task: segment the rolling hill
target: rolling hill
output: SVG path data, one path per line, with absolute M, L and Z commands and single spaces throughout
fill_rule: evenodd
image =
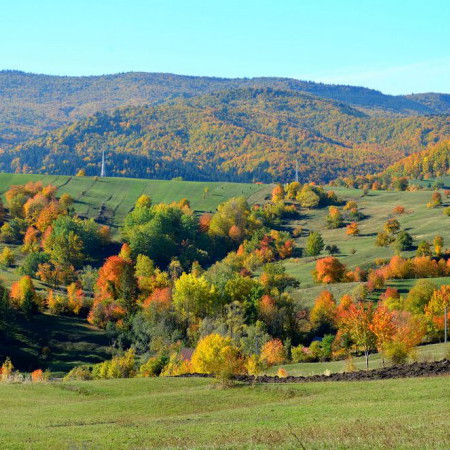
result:
M 326 84 L 276 77 L 230 79 L 224 78 L 198 77 L 159 73 L 126 73 L 98 76 L 76 77 L 33 74 L 16 71 L 0 71 L 0 149 L 6 149 L 68 123 L 103 110 L 111 111 L 118 107 L 148 104 L 158 104 L 176 98 L 193 97 L 219 91 L 240 88 L 252 87 L 280 89 L 308 93 L 321 97 L 347 103 L 368 113 L 376 115 L 417 115 L 450 114 L 448 95 L 431 93 L 406 96 L 395 96 L 387 95 L 375 90 L 360 87 Z
M 270 187 L 253 184 L 227 183 L 210 183 L 204 182 L 172 181 L 114 178 L 73 177 L 63 176 L 0 173 L 0 194 L 3 198 L 6 191 L 13 185 L 25 184 L 30 181 L 40 181 L 44 184 L 52 184 L 58 188 L 58 195 L 69 194 L 74 200 L 74 207 L 77 214 L 87 218 L 93 218 L 98 222 L 107 224 L 115 231 L 122 226 L 126 215 L 133 207 L 140 195 L 144 194 L 149 195 L 154 203 L 168 203 L 177 202 L 184 198 L 188 199 L 194 211 L 214 211 L 219 204 L 234 196 L 245 196 L 251 203 L 253 198 L 257 201 L 262 201 L 264 196 L 270 192 Z
M 286 181 L 293 178 L 296 158 L 302 180 L 325 182 L 338 176 L 347 176 L 379 171 L 408 154 L 420 151 L 428 145 L 450 136 L 450 122 L 447 116 L 375 117 L 345 103 L 295 91 L 266 88 L 245 88 L 213 93 L 197 97 L 177 99 L 158 105 L 120 108 L 110 113 L 98 113 L 18 146 L 2 155 L 0 169 L 6 171 L 63 174 L 73 174 L 83 167 L 89 175 L 98 175 L 101 150 L 107 153 L 107 173 L 112 176 L 170 179 L 178 176 L 193 180 L 228 181 Z

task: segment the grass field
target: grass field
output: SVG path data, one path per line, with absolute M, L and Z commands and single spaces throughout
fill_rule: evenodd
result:
M 352 270 L 357 266 L 363 267 L 377 258 L 391 258 L 394 253 L 393 247 L 383 248 L 375 247 L 376 234 L 382 230 L 384 224 L 389 218 L 394 217 L 392 213 L 394 207 L 400 205 L 406 207 L 406 213 L 395 217 L 399 220 L 401 227 L 409 232 L 415 240 L 416 246 L 419 241 L 424 239 L 431 242 L 436 234 L 443 236 L 446 247 L 450 246 L 450 218 L 443 215 L 443 207 L 450 205 L 450 200 L 444 198 L 445 206 L 436 208 L 425 207 L 432 195 L 431 191 L 404 192 L 384 191 L 370 191 L 368 195 L 362 198 L 362 190 L 340 188 L 335 190 L 339 198 L 344 200 L 355 199 L 365 217 L 359 224 L 360 236 L 347 236 L 344 228 L 330 230 L 326 228 L 327 209 L 310 210 L 299 220 L 294 221 L 289 225 L 293 227 L 299 225 L 305 230 L 304 236 L 297 239 L 298 247 L 304 247 L 307 231 L 319 231 L 322 235 L 326 244 L 336 244 L 341 252 L 338 258 Z M 286 261 L 286 267 L 288 272 L 299 280 L 303 289 L 314 285 L 310 272 L 315 268 L 315 259 L 308 257 L 292 258 Z M 403 256 L 411 256 L 415 252 L 403 252 Z
M 243 196 L 255 201 L 261 201 L 268 190 L 267 186 L 254 184 L 215 182 L 198 182 L 136 179 L 124 178 L 103 178 L 18 174 L 0 173 L 0 195 L 4 194 L 11 185 L 23 184 L 29 181 L 41 181 L 45 184 L 52 184 L 58 187 L 58 195 L 69 193 L 75 200 L 74 207 L 79 215 L 97 218 L 102 210 L 102 218 L 115 230 L 121 226 L 127 213 L 131 210 L 139 196 L 143 194 L 149 195 L 155 203 L 169 203 L 186 198 L 190 201 L 192 208 L 197 211 L 213 211 L 221 203 L 232 197 Z M 206 187 L 210 190 L 207 194 L 203 193 Z
M 332 373 L 343 373 L 346 369 L 346 361 L 335 361 L 285 364 L 281 366 L 271 368 L 267 373 L 275 375 L 279 367 L 284 367 L 287 371 L 289 375 L 296 376 L 304 376 L 319 375 L 329 370 Z M 418 361 L 435 361 L 443 359 L 450 353 L 450 344 L 439 343 L 441 344 L 422 345 L 416 348 L 416 355 L 415 359 Z M 369 369 L 374 369 L 382 367 L 382 359 L 380 354 L 372 354 L 369 358 Z M 363 356 L 353 358 L 353 363 L 356 369 L 362 370 L 365 369 L 365 358 Z
M 238 386 L 226 389 L 217 387 L 213 380 L 164 378 L 18 385 L 0 385 L 0 396 L 4 413 L 0 417 L 0 440 L 3 448 L 13 449 L 100 448 L 171 448 L 175 447 L 266 448 L 448 448 L 450 444 L 449 424 L 450 420 L 450 377 L 445 377 L 356 382 L 338 382 L 274 385 Z

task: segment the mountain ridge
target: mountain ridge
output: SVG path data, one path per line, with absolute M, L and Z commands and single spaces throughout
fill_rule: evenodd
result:
M 0 149 L 7 149 L 67 124 L 100 111 L 110 111 L 123 106 L 137 106 L 147 104 L 159 104 L 178 98 L 188 98 L 231 89 L 248 87 L 259 88 L 268 87 L 306 93 L 343 102 L 373 116 L 406 116 L 450 114 L 450 100 L 446 101 L 446 94 L 416 94 L 412 96 L 390 96 L 373 89 L 344 85 L 335 85 L 278 77 L 232 78 L 190 76 L 163 73 L 131 72 L 115 74 L 73 77 L 69 76 L 35 74 L 19 71 L 0 70 Z
M 82 167 L 91 175 L 98 175 L 101 150 L 106 150 L 108 157 L 107 171 L 110 175 L 169 179 L 178 175 L 191 180 L 246 181 L 285 181 L 293 178 L 295 159 L 299 159 L 301 179 L 305 181 L 325 182 L 338 176 L 347 176 L 379 171 L 406 155 L 415 152 L 450 135 L 450 121 L 444 116 L 374 117 L 345 103 L 336 100 L 324 99 L 308 93 L 270 88 L 239 88 L 192 97 L 172 99 L 157 105 L 131 106 L 123 107 L 110 112 L 100 112 L 20 145 L 3 154 L 0 169 L 7 171 L 65 174 L 73 174 Z

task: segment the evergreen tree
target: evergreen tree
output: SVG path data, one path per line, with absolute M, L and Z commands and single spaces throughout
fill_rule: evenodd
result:
M 34 296 L 32 291 L 31 290 L 27 290 L 25 294 L 23 302 L 21 306 L 21 308 L 24 313 L 27 320 L 31 320 L 34 312 Z

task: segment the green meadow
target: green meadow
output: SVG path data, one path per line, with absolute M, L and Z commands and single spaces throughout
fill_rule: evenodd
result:
M 222 388 L 210 379 L 152 378 L 80 382 L 58 382 L 46 384 L 0 384 L 0 391 L 3 413 L 0 417 L 0 440 L 2 448 L 15 449 L 31 448 L 35 449 L 200 448 L 358 448 L 365 449 L 388 448 L 448 448 L 450 444 L 448 425 L 450 421 L 450 377 L 354 382 L 333 382 L 277 385 L 240 385 L 230 388 Z
M 139 196 L 145 194 L 150 196 L 155 203 L 169 203 L 179 201 L 186 197 L 195 211 L 214 211 L 219 204 L 233 197 L 242 196 L 254 201 L 261 201 L 268 190 L 266 186 L 256 184 L 217 182 L 198 182 L 167 180 L 154 180 L 123 178 L 110 178 L 61 176 L 0 173 L 0 195 L 4 194 L 11 185 L 23 184 L 29 181 L 41 181 L 45 184 L 51 184 L 58 187 L 58 195 L 69 193 L 75 200 L 74 206 L 77 213 L 85 217 L 99 218 L 115 230 L 122 225 L 126 215 L 133 207 Z
M 394 217 L 398 219 L 402 228 L 410 233 L 413 237 L 416 245 L 422 240 L 433 241 L 434 236 L 441 235 L 444 239 L 445 247 L 450 247 L 450 217 L 443 215 L 443 208 L 450 205 L 450 200 L 443 197 L 444 205 L 436 208 L 427 208 L 427 203 L 431 200 L 432 191 L 428 190 L 412 192 L 380 191 L 369 191 L 368 195 L 362 196 L 362 190 L 337 188 L 333 190 L 344 201 L 352 199 L 357 201 L 360 210 L 364 217 L 359 223 L 360 236 L 347 236 L 345 227 L 334 229 L 327 229 L 326 224 L 327 209 L 316 209 L 303 212 L 301 218 L 290 223 L 289 227 L 301 226 L 305 232 L 296 241 L 298 247 L 304 247 L 307 233 L 311 231 L 319 231 L 322 235 L 326 245 L 336 244 L 340 250 L 339 259 L 350 269 L 357 267 L 365 268 L 377 258 L 391 258 L 395 253 L 393 247 L 381 248 L 375 246 L 376 234 L 382 230 L 385 222 L 390 218 Z M 285 262 L 287 271 L 299 280 L 303 289 L 315 286 L 311 274 L 315 266 L 316 261 L 310 257 L 293 257 Z M 393 208 L 399 205 L 405 207 L 406 212 L 401 215 L 393 215 Z M 402 252 L 402 256 L 413 256 L 415 251 Z M 328 255 L 324 250 L 322 256 Z

